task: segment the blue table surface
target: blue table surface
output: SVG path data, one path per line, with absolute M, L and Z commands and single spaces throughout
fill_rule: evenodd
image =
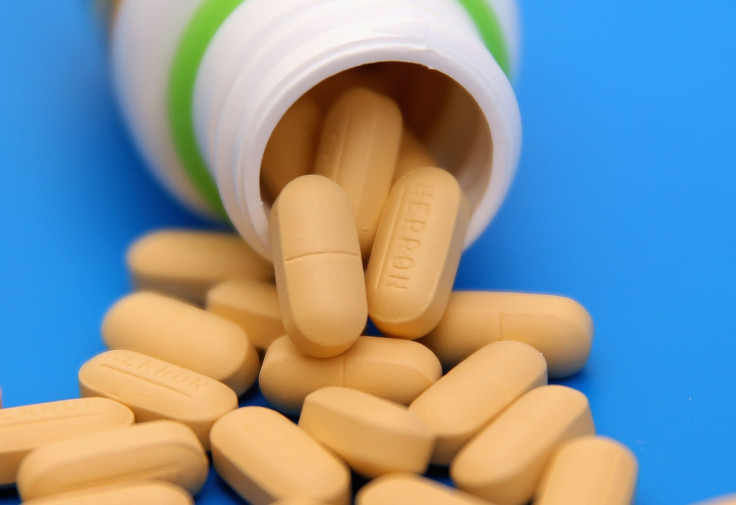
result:
M 736 133 L 736 3 L 729 0 L 645 2 L 631 0 L 592 2 L 557 0 L 553 2 L 522 2 L 524 33 L 523 68 L 516 86 L 524 123 L 524 150 L 515 183 L 497 219 L 463 258 L 456 284 L 458 288 L 513 290 L 565 294 L 578 299 L 590 310 L 597 328 L 591 360 L 583 373 L 562 382 L 588 394 L 599 432 L 624 442 L 640 460 L 638 505 L 682 505 L 736 490 L 734 455 L 736 448 Z M 104 37 L 91 21 L 86 2 L 50 0 L 0 2 L 0 213 L 0 380 L 5 407 L 78 396 L 76 373 L 82 363 L 103 349 L 98 326 L 107 307 L 131 288 L 122 260 L 126 245 L 143 232 L 165 226 L 206 226 L 169 199 L 151 179 L 127 136 L 112 93 Z M 224 504 L 240 502 L 215 475 L 211 476 L 197 503 Z M 0 505 L 19 503 L 14 490 L 0 491 Z

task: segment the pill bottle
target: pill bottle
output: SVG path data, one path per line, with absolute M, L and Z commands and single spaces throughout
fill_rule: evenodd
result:
M 340 89 L 341 82 L 357 83 L 391 94 L 404 112 L 405 121 L 441 166 L 455 174 L 471 203 L 472 215 L 466 244 L 472 243 L 488 225 L 505 196 L 518 161 L 521 139 L 520 115 L 510 81 L 518 58 L 518 23 L 516 0 L 96 0 L 99 7 L 111 13 L 111 53 L 113 78 L 125 120 L 142 155 L 164 186 L 187 206 L 202 214 L 229 220 L 255 250 L 269 258 L 268 222 L 271 201 L 263 195 L 260 182 L 261 161 L 269 139 L 283 114 L 305 93 Z

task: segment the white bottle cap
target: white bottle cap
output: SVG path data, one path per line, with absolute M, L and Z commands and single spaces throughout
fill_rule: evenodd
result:
M 434 68 L 453 81 L 446 100 L 447 106 L 436 126 L 423 140 L 440 164 L 454 173 L 470 200 L 472 213 L 466 244 L 471 244 L 489 224 L 507 193 L 520 154 L 521 128 L 517 102 L 507 77 L 491 55 L 466 10 L 455 0 L 309 0 L 247 0 L 230 15 L 210 45 L 199 69 L 194 98 L 194 121 L 199 145 L 216 181 L 225 209 L 241 235 L 260 253 L 270 258 L 268 226 L 270 207 L 261 193 L 260 168 L 266 145 L 279 120 L 295 101 L 320 82 L 351 68 L 381 62 L 402 62 L 415 65 L 417 75 Z

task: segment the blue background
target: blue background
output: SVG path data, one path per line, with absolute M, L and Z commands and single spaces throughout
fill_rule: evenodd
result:
M 736 28 L 736 1 L 720 0 L 650 2 L 637 0 L 599 2 L 559 1 L 523 3 L 524 42 L 523 69 L 517 86 L 525 133 L 522 161 L 512 191 L 493 225 L 464 256 L 456 287 L 560 293 L 572 296 L 589 308 L 597 327 L 592 359 L 584 372 L 566 382 L 589 395 L 599 432 L 617 438 L 633 449 L 640 461 L 638 505 L 681 505 L 736 490 L 736 321 Z M 1 0 L 0 5 L 0 303 L 0 382 L 6 407 L 78 396 L 76 374 L 80 364 L 103 349 L 98 327 L 106 307 L 130 289 L 122 258 L 127 245 L 142 232 L 164 226 L 205 226 L 168 199 L 147 174 L 124 129 L 111 90 L 103 34 L 92 24 L 85 2 L 50 0 Z M 214 504 L 239 502 L 216 477 L 211 477 L 199 503 Z M 0 491 L 0 505 L 18 503 L 13 490 Z

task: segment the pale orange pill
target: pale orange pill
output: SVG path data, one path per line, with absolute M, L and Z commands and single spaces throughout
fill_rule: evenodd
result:
M 283 322 L 276 286 L 271 283 L 239 279 L 225 282 L 216 286 L 207 293 L 206 310 L 237 324 L 245 331 L 249 341 L 258 349 L 265 350 L 276 339 L 286 334 Z
M 366 88 L 378 93 L 388 95 L 392 94 L 392 84 L 375 72 L 373 66 L 367 65 L 358 67 L 350 68 L 323 81 L 309 91 L 308 96 L 316 101 L 323 110 L 327 111 L 342 94 L 353 88 Z
M 433 464 L 448 465 L 462 447 L 475 435 L 518 398 L 533 388 L 545 385 L 547 381 L 546 364 L 541 353 L 526 344 L 515 342 L 496 342 L 478 350 L 431 386 L 412 402 L 409 409 L 422 419 L 437 438 L 432 458 Z
M 547 362 L 550 377 L 556 378 L 568 376 L 580 370 L 586 364 L 591 349 L 593 333 L 593 322 L 586 309 L 572 299 L 560 296 L 534 294 L 478 291 L 474 292 L 453 292 L 441 321 L 421 342 L 435 352 L 445 367 L 450 368 L 483 346 L 498 340 L 512 340 L 526 343 L 542 352 Z
M 182 488 L 165 481 L 146 480 L 142 481 L 126 482 L 98 487 L 31 500 L 22 502 L 26 505 L 193 505 L 193 500 L 190 494 Z
M 158 230 L 145 235 L 135 241 L 129 249 L 126 257 L 127 265 L 136 288 L 155 291 L 179 297 L 199 304 L 203 303 L 208 289 L 220 282 L 233 278 L 248 278 L 262 280 L 273 278 L 273 268 L 271 264 L 251 249 L 241 237 L 233 234 L 195 231 L 191 230 Z
M 470 441 L 457 455 L 450 466 L 450 475 L 459 488 L 500 505 L 523 505 L 531 499 L 551 455 L 563 443 L 576 437 L 594 434 L 594 427 L 587 398 L 582 393 L 564 386 L 551 385 L 537 388 L 527 393 L 514 403 Z
M 439 323 L 446 308 L 459 263 L 469 219 L 469 205 L 455 178 L 446 171 L 436 168 L 423 168 L 411 172 L 395 183 L 385 207 L 366 273 L 366 287 L 370 318 L 384 334 L 413 339 L 425 335 Z
M 134 413 L 123 404 L 106 398 L 82 398 L 1 409 L 0 414 L 0 486 L 14 483 L 18 467 L 23 458 L 32 450 L 43 445 L 94 433 L 128 426 L 134 423 Z
M 323 120 L 322 112 L 316 102 L 308 96 L 304 96 L 295 102 L 284 115 L 274 130 L 264 152 L 261 170 L 261 181 L 267 195 L 273 200 L 277 197 L 286 184 L 297 177 L 310 173 L 313 168 Z
M 149 479 L 168 481 L 185 489 L 195 495 L 206 481 L 208 462 L 202 447 L 193 432 L 184 425 L 170 421 L 157 421 L 104 432 L 46 445 L 31 452 L 23 461 L 18 471 L 17 488 L 23 500 L 27 500 L 111 484 Z
M 356 495 L 356 505 L 494 505 L 472 495 L 444 485 L 432 480 L 415 475 L 398 473 L 378 477 L 364 486 Z
M 637 459 L 628 448 L 616 441 L 605 437 L 586 436 L 573 439 L 558 448 L 548 465 L 541 483 L 536 493 L 534 505 L 630 505 L 633 499 L 637 475 Z
M 306 397 L 298 425 L 339 456 L 356 472 L 368 478 L 395 472 L 423 473 L 427 468 L 435 438 L 422 419 L 402 405 L 353 389 L 341 387 L 327 387 L 314 392 Z
M 200 442 L 205 448 L 209 448 L 209 431 L 214 422 L 225 414 L 237 408 L 237 397 L 231 389 L 219 382 L 196 372 L 132 351 L 115 350 L 103 353 L 93 358 L 83 365 L 79 372 L 80 393 L 84 396 L 100 396 L 114 399 L 126 405 L 132 409 L 138 422 L 166 419 L 174 420 L 187 425 L 199 438 Z
M 238 394 L 244 393 L 257 379 L 260 363 L 257 352 L 242 329 L 233 323 L 199 308 L 178 300 L 151 292 L 139 292 L 127 296 L 115 303 L 105 316 L 102 326 L 103 339 L 108 348 L 136 351 L 197 372 L 224 383 Z
M 402 117 L 398 106 L 390 98 L 367 89 L 359 87 L 345 91 L 331 106 L 326 117 L 316 160 L 315 173 L 328 177 L 339 184 L 345 191 L 351 203 L 358 231 L 361 251 L 365 259 L 370 254 L 383 207 L 389 194 L 402 136 Z
M 272 410 L 260 407 L 244 407 L 225 416 L 216 423 L 212 431 L 213 463 L 220 476 L 244 499 L 253 505 L 267 505 L 279 499 L 293 497 L 309 498 L 333 505 L 348 505 L 350 498 L 350 476 L 348 468 L 330 452 L 287 418 Z
M 334 358 L 324 359 L 312 358 L 301 353 L 287 337 L 281 337 L 270 346 L 265 356 L 259 379 L 261 391 L 266 399 L 276 408 L 285 413 L 298 414 L 307 395 L 312 392 L 327 386 L 342 386 L 362 391 L 388 400 L 407 405 L 441 376 L 441 366 L 436 357 L 425 347 L 415 342 L 381 337 L 361 337 L 349 351 Z
M 302 352 L 311 356 L 322 358 L 335 356 L 349 349 L 360 335 L 367 321 L 367 307 L 362 259 L 350 203 L 344 191 L 328 178 L 317 175 L 307 175 L 294 180 L 283 189 L 272 210 L 270 221 L 270 234 L 279 299 L 285 327 L 288 335 Z
M 405 128 L 403 132 L 402 139 L 393 178 L 394 182 L 415 169 L 437 166 L 437 162 L 427 149 L 413 133 Z

